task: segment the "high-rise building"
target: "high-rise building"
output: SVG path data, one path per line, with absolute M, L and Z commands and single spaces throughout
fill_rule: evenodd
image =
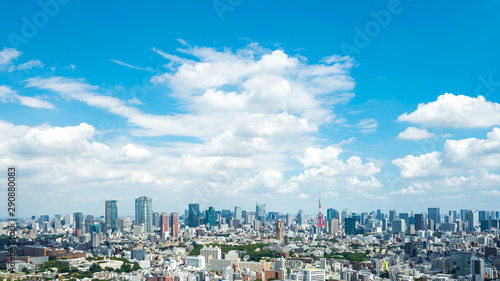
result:
M 83 215 L 81 212 L 76 212 L 73 214 L 74 222 L 74 228 L 75 230 L 74 235 L 76 236 L 80 236 L 84 234 Z
M 240 206 L 235 206 L 234 209 L 234 219 L 242 221 L 243 217 L 242 216 L 242 207 Z
M 298 215 L 298 225 L 300 226 L 305 225 L 306 221 L 305 223 L 305 219 L 304 215 L 303 210 L 299 210 Z
M 407 211 L 406 213 L 401 213 L 399 214 L 399 218 L 404 220 L 407 225 L 410 224 L 410 215 Z
M 153 232 L 153 222 L 152 199 L 148 197 L 144 196 L 135 199 L 135 224 L 138 225 L 144 224 L 144 231 L 147 232 Z
M 64 224 L 64 225 L 68 226 L 73 225 L 74 221 L 73 220 L 73 215 L 72 217 L 69 213 L 68 215 L 65 215 Z
M 428 208 L 428 219 L 433 220 L 435 224 L 439 224 L 440 222 L 440 208 L 436 207 L 430 207 L 432 208 Z
M 88 233 L 90 232 L 90 225 L 94 223 L 95 219 L 94 221 L 94 216 L 92 215 L 87 215 L 85 219 L 85 231 L 83 232 Z
M 276 231 L 276 239 L 281 241 L 282 240 L 284 239 L 284 228 L 285 230 L 284 222 L 280 221 L 276 221 L 275 227 Z
M 169 217 L 168 213 L 163 212 L 160 217 L 160 233 L 169 232 L 170 228 Z
M 392 231 L 395 232 L 400 233 L 404 233 L 406 230 L 406 224 L 404 220 L 402 219 L 396 219 L 391 222 L 392 226 Z
M 210 245 L 209 247 L 204 246 L 200 251 L 200 255 L 204 257 L 205 257 L 205 263 L 208 264 L 209 260 L 212 259 L 221 259 L 222 257 L 221 249 L 218 246 L 214 247 Z
M 376 219 L 381 220 L 385 217 L 384 216 L 379 208 L 378 210 L 377 208 Z
M 337 218 L 333 218 L 328 221 L 328 231 L 330 235 L 334 235 L 338 233 L 338 225 L 339 223 Z
M 197 203 L 191 203 L 190 205 L 189 203 L 188 220 L 188 226 L 191 227 L 196 227 L 200 224 L 198 224 L 198 219 L 200 215 L 199 204 Z
M 60 231 L 61 225 L 61 215 L 57 214 L 56 213 L 54 220 L 54 231 L 56 231 L 56 233 L 59 229 Z
M 485 279 L 484 277 L 485 273 L 484 264 L 484 260 L 478 257 L 475 257 L 471 258 L 471 281 L 484 281 Z
M 470 210 L 467 216 L 468 220 L 468 226 L 467 231 L 475 232 L 479 232 L 480 231 L 479 218 L 479 212 L 476 210 Z
M 291 226 L 292 222 L 293 219 L 292 214 L 288 213 L 286 215 L 286 226 Z
M 157 212 L 153 212 L 153 226 L 158 227 L 160 227 L 160 214 Z
M 415 229 L 416 231 L 421 230 L 425 230 L 425 219 L 423 214 L 416 214 L 414 215 L 415 225 Z
M 112 230 L 112 231 L 116 229 L 117 228 L 116 223 L 116 221 L 118 217 L 118 205 L 116 200 L 109 200 L 105 202 L 105 223 L 106 227 L 105 231 Z
M 213 207 L 209 207 L 209 209 L 205 211 L 205 223 L 210 225 L 211 226 L 215 226 L 216 224 L 216 222 L 215 211 Z
M 391 222 L 396 219 L 396 210 L 390 210 L 389 213 L 389 222 L 393 223 Z
M 344 219 L 345 225 L 345 234 L 348 235 L 356 235 L 356 219 L 352 217 L 350 218 L 346 218 Z
M 451 220 L 451 222 L 455 222 L 458 218 L 457 215 L 457 211 L 449 211 L 449 215 Z
M 334 218 L 339 218 L 339 212 L 336 210 L 332 208 L 328 208 L 330 209 L 327 209 L 327 220 L 329 221 Z
M 170 223 L 171 237 L 176 238 L 178 238 L 179 226 L 179 217 L 177 213 L 176 212 L 172 212 L 170 218 Z
M 264 223 L 266 219 L 266 204 L 258 204 L 257 202 L 256 207 L 256 219 Z
M 468 209 L 461 209 L 460 212 L 460 218 L 462 222 L 466 222 L 468 221 L 468 217 L 469 211 Z

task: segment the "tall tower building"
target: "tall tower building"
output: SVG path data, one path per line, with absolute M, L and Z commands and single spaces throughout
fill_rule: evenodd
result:
M 471 281 L 484 281 L 485 270 L 484 267 L 484 260 L 478 257 L 472 257 L 471 260 Z
M 235 206 L 234 209 L 234 219 L 237 220 L 243 221 L 242 220 L 242 207 L 240 206 Z
M 433 220 L 435 224 L 439 224 L 440 222 L 440 208 L 436 207 L 431 207 L 433 208 L 428 208 L 428 219 L 429 219 Z
M 144 231 L 147 232 L 153 232 L 153 220 L 152 203 L 152 199 L 148 197 L 144 196 L 135 199 L 135 224 L 138 225 L 144 224 Z
M 168 213 L 163 212 L 160 217 L 160 233 L 169 232 L 170 228 L 169 216 Z
M 480 231 L 479 222 L 479 212 L 476 210 L 470 210 L 467 216 L 468 222 L 468 227 L 467 231 L 475 232 L 479 232 Z
M 305 224 L 305 219 L 304 215 L 303 210 L 299 210 L 298 215 L 298 225 L 301 226 Z
M 416 214 L 414 215 L 415 225 L 415 230 L 425 230 L 425 219 L 423 214 Z
M 84 234 L 83 215 L 81 212 L 76 212 L 73 214 L 74 222 L 74 228 L 75 230 L 74 235 L 76 236 L 80 236 Z
M 197 203 L 191 203 L 190 205 L 189 203 L 188 220 L 188 226 L 191 227 L 197 227 L 198 225 L 198 219 L 200 215 L 199 206 L 199 204 Z
M 170 225 L 171 237 L 176 238 L 178 238 L 179 226 L 179 217 L 178 213 L 174 212 L 172 212 L 170 218 Z
M 321 211 L 321 198 L 319 198 L 319 210 L 318 219 L 317 226 L 318 228 L 323 227 L 324 227 L 323 218 Z
M 281 241 L 282 240 L 284 239 L 284 228 L 285 230 L 284 222 L 282 221 L 276 221 L 275 227 L 276 233 L 276 239 Z
M 345 218 L 344 223 L 345 221 L 345 234 L 348 235 L 355 235 L 356 233 L 356 219 L 352 217 L 350 218 Z
M 210 225 L 211 226 L 215 226 L 216 224 L 216 222 L 215 211 L 213 207 L 209 207 L 209 209 L 205 211 L 205 223 Z
M 256 207 L 256 219 L 264 223 L 266 219 L 266 204 L 258 204 L 257 202 Z
M 61 225 L 61 215 L 57 214 L 56 213 L 54 220 L 54 231 L 56 231 L 56 233 L 59 229 L 60 231 Z
M 390 210 L 389 213 L 389 222 L 393 223 L 391 222 L 396 219 L 396 210 Z
M 117 228 L 116 223 L 116 221 L 118 217 L 118 205 L 116 200 L 109 200 L 105 202 L 105 219 L 106 231 L 109 230 L 113 230 Z

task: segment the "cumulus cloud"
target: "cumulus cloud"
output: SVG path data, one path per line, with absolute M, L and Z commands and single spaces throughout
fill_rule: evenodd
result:
M 414 127 L 409 127 L 404 131 L 400 133 L 399 133 L 398 137 L 399 139 L 408 140 L 418 140 L 427 139 L 432 137 L 436 135 L 433 133 L 428 132 L 426 129 L 422 129 Z
M 401 170 L 401 176 L 405 178 L 423 177 L 427 176 L 432 173 L 437 171 L 442 161 L 440 158 L 440 153 L 435 151 L 430 153 L 425 154 L 418 156 L 409 155 L 403 158 L 393 160 L 392 163 L 399 167 Z
M 404 113 L 396 119 L 400 122 L 408 122 L 421 125 L 427 127 L 442 127 L 465 128 L 485 128 L 500 125 L 500 104 L 488 101 L 483 96 L 471 97 L 463 95 L 455 95 L 447 92 L 443 95 L 439 96 L 437 100 L 433 102 L 419 104 L 416 110 L 411 113 Z

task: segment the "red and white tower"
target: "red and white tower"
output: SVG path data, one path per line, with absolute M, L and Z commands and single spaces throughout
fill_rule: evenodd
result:
M 320 227 L 324 227 L 323 218 L 321 211 L 321 197 L 319 197 L 319 209 L 318 222 L 317 226 Z

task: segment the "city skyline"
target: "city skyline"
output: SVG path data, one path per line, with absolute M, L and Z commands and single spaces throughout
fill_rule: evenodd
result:
M 244 1 L 228 10 L 222 10 L 209 1 L 193 5 L 181 2 L 127 3 L 112 1 L 97 5 L 68 1 L 16 3 L 10 1 L 0 13 L 0 151 L 1 179 L 6 179 L 7 167 L 16 166 L 18 216 L 102 212 L 102 201 L 113 200 L 120 202 L 120 209 L 133 214 L 135 197 L 151 197 L 155 207 L 180 212 L 190 203 L 198 201 L 201 209 L 239 206 L 252 210 L 254 201 L 285 213 L 302 209 L 307 213 L 317 213 L 317 197 L 320 192 L 324 208 L 339 206 L 351 210 L 368 211 L 383 206 L 405 211 L 425 209 L 435 204 L 444 210 L 493 209 L 500 197 L 500 54 L 497 50 L 500 40 L 500 5 L 494 1 L 459 1 L 454 4 L 414 1 L 369 2 L 364 5 L 349 2 L 305 3 L 293 0 L 285 4 L 262 1 Z M 0 201 L 0 208 L 6 209 L 6 201 Z

